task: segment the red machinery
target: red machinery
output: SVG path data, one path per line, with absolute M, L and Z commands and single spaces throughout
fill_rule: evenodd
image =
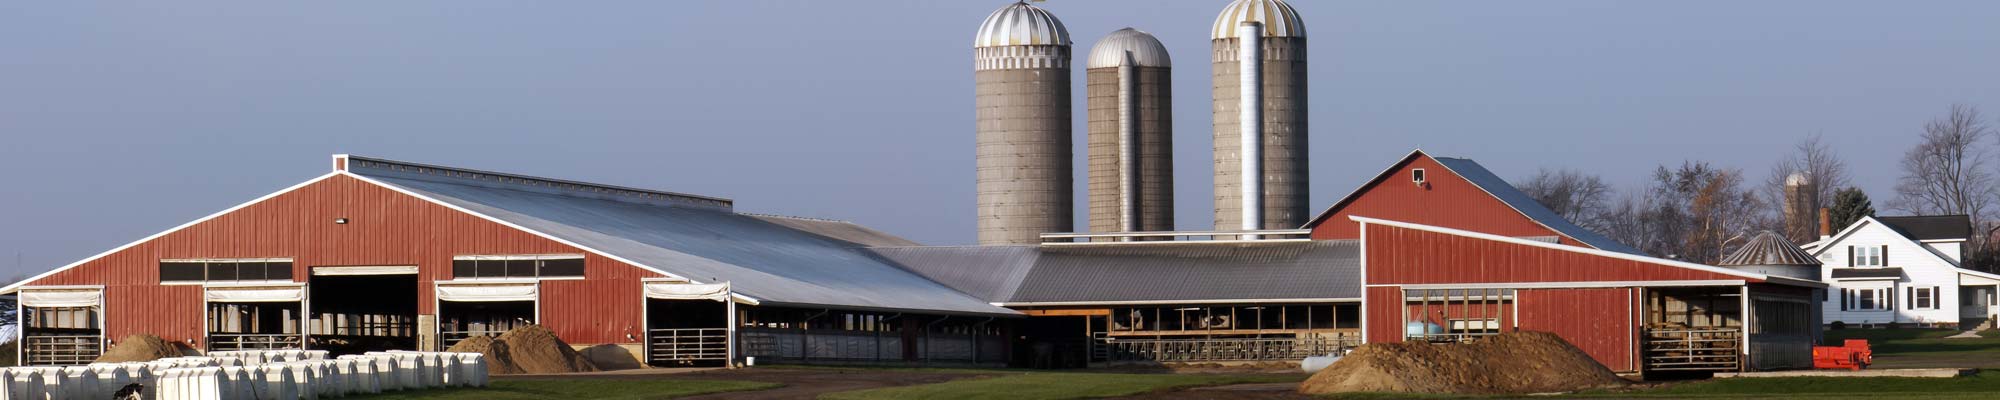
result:
M 1847 339 L 1842 346 L 1813 346 L 1813 364 L 1815 369 L 1840 369 L 1859 370 L 1866 367 L 1872 363 L 1872 353 L 1866 339 Z

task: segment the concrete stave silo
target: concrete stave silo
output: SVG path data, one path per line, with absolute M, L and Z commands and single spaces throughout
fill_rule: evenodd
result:
M 976 94 L 976 181 L 978 241 L 982 245 L 1038 243 L 1040 233 L 1073 231 L 1071 80 L 1070 75 L 1071 43 L 1064 25 L 1047 11 L 1020 1 L 993 12 L 981 25 L 974 42 Z
M 1171 61 L 1165 47 L 1150 34 L 1131 28 L 1112 32 L 1093 46 L 1086 60 L 1088 126 L 1087 143 L 1089 231 L 1096 232 L 1168 231 L 1174 229 L 1174 205 L 1172 152 Z
M 1281 0 L 1237 0 L 1224 8 L 1212 27 L 1214 163 L 1215 169 L 1215 228 L 1219 230 L 1254 229 L 1291 229 L 1301 227 L 1310 217 L 1307 106 L 1307 37 L 1302 19 L 1290 5 Z M 1238 56 L 1241 51 L 1237 30 L 1246 22 L 1256 22 L 1263 33 L 1256 49 L 1260 50 L 1262 140 L 1261 159 L 1262 178 L 1250 183 L 1261 186 L 1261 224 L 1243 225 L 1245 180 L 1243 175 L 1242 142 L 1243 89 Z

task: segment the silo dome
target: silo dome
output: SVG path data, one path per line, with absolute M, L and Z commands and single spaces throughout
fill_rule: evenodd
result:
M 985 19 L 976 35 L 974 47 L 989 47 L 1027 45 L 1043 45 L 1066 46 L 1070 44 L 1069 35 L 1062 23 L 1050 12 L 1022 1 L 1004 7 L 994 12 Z
M 1801 186 L 1810 183 L 1810 178 L 1805 172 L 1796 172 L 1795 173 L 1788 175 L 1785 181 L 1785 185 L 1790 186 Z
M 1212 39 L 1236 38 L 1237 28 L 1241 22 L 1252 21 L 1263 23 L 1265 37 L 1306 37 L 1305 26 L 1302 19 L 1294 8 L 1282 0 L 1237 0 L 1224 8 L 1217 18 L 1212 29 Z
M 1821 261 L 1802 249 L 1782 235 L 1771 231 L 1761 231 L 1735 252 L 1724 257 L 1716 265 L 1728 268 L 1769 275 L 1775 275 L 1815 281 L 1820 280 Z
M 1128 27 L 1114 32 L 1097 42 L 1091 49 L 1086 68 L 1106 68 L 1122 66 L 1128 52 L 1137 67 L 1171 67 L 1171 62 L 1166 49 L 1161 42 L 1148 33 Z

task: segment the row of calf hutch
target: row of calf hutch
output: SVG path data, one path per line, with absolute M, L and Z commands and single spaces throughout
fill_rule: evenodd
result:
M 1647 257 L 1558 217 L 1471 160 L 1411 152 L 1298 230 L 1046 234 L 1039 245 L 926 246 L 848 222 L 736 212 L 729 199 L 339 154 L 330 173 L 1 289 L 19 296 L 23 319 L 21 359 L 32 365 L 86 364 L 111 344 L 107 338 L 150 333 L 200 352 L 309 348 L 346 356 L 396 350 L 442 350 L 467 337 L 492 335 L 527 324 L 543 325 L 601 365 L 740 365 L 752 363 L 956 364 L 1073 367 L 1136 363 L 1293 361 L 1370 342 L 1409 340 L 1452 341 L 1512 330 L 1548 330 L 1562 335 L 1616 371 L 1792 368 L 1808 356 L 1818 323 L 1791 320 L 1811 313 L 1822 286 L 1815 282 Z
M 143 362 L 97 363 L 76 366 L 0 368 L 0 381 L 5 383 L 0 399 L 81 399 L 132 398 L 148 400 L 211 399 L 310 399 L 382 393 L 388 391 L 487 386 L 488 370 L 482 355 L 474 353 L 405 352 L 380 352 L 329 358 L 326 351 L 275 350 L 267 351 L 216 351 L 205 356 L 175 357 Z

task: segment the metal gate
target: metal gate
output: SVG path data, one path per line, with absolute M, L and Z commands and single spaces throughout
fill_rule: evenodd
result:
M 81 365 L 93 362 L 102 354 L 103 346 L 101 335 L 41 335 L 26 337 L 23 352 L 27 358 L 22 365 Z
M 646 344 L 647 361 L 655 363 L 670 362 L 715 361 L 726 361 L 728 357 L 728 328 L 697 328 L 695 329 L 649 329 Z
M 1741 367 L 1742 332 L 1737 329 L 1687 329 L 1683 330 L 1648 330 L 1645 342 L 1645 366 L 1647 370 L 1658 371 L 1738 371 Z

